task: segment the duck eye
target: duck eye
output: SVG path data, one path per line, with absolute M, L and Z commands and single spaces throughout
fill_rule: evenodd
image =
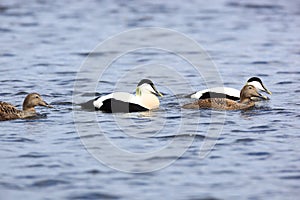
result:
M 39 98 L 39 96 L 35 96 L 35 98 Z

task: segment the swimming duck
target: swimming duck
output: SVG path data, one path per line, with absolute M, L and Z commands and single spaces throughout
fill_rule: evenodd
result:
M 216 88 L 212 88 L 199 91 L 190 95 L 188 95 L 188 97 L 198 99 L 217 98 L 225 98 L 233 100 L 239 100 L 240 98 L 240 91 L 236 89 L 227 87 L 214 87 Z M 246 83 L 246 85 L 251 85 L 255 87 L 259 90 L 263 92 L 265 92 L 269 94 L 273 94 L 265 87 L 260 78 L 256 77 L 251 77 Z M 251 99 L 257 101 L 262 99 L 267 100 L 269 100 L 270 99 L 266 96 L 262 95 L 261 98 L 255 98 Z
M 1 102 L 0 100 L 0 121 L 17 119 L 21 119 L 31 117 L 33 117 L 37 115 L 35 110 L 35 106 L 42 106 L 50 108 L 52 108 L 52 106 L 45 102 L 42 98 L 38 93 L 32 93 L 27 95 L 23 103 L 23 110 L 19 110 L 14 106 L 11 104 L 5 102 Z
M 99 110 L 110 113 L 115 112 L 125 112 L 123 113 L 132 112 L 136 112 L 152 110 L 158 108 L 160 103 L 157 97 L 162 95 L 155 87 L 152 81 L 148 79 L 142 79 L 138 84 L 136 90 L 136 95 L 124 92 L 117 92 L 113 93 L 103 96 L 101 96 L 82 105 L 83 108 L 87 108 L 92 102 L 92 104 L 95 110 Z
M 224 98 L 215 98 L 201 99 L 195 102 L 188 104 L 184 105 L 183 108 L 190 109 L 210 108 L 218 110 L 241 110 L 250 108 L 254 106 L 256 102 L 252 100 L 253 97 L 258 98 L 262 98 L 262 96 L 253 85 L 245 85 L 242 89 L 240 93 L 240 101 L 238 102 L 230 99 Z

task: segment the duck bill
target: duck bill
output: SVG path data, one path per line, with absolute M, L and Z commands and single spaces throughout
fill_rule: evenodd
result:
M 156 95 L 162 97 L 163 97 L 163 94 L 158 91 L 154 86 L 153 88 L 154 90 Z
M 256 97 L 266 100 L 270 100 L 269 99 L 268 97 L 261 94 L 257 92 L 257 96 Z
M 163 94 L 158 91 L 157 90 L 157 95 L 161 97 L 163 97 Z
M 44 101 L 43 101 L 38 105 L 50 108 L 53 108 L 53 106 Z
M 267 89 L 266 88 L 266 92 L 271 95 L 272 95 L 272 92 Z
M 266 96 L 262 95 L 258 98 L 260 98 L 266 100 L 270 100 L 270 98 Z
M 266 93 L 270 94 L 271 96 L 272 94 L 273 93 L 269 90 L 263 85 L 262 85 Z
M 158 91 L 155 87 L 156 86 L 152 85 L 151 86 L 153 90 L 151 93 L 155 95 L 163 97 L 162 96 L 164 95 Z

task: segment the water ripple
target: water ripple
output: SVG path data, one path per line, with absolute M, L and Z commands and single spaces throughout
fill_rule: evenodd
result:
M 284 179 L 293 180 L 299 180 L 300 179 L 300 175 L 292 175 L 288 176 L 281 176 L 280 179 Z
M 30 152 L 32 153 L 25 154 L 18 156 L 21 158 L 40 158 L 49 157 L 49 155 L 47 155 L 37 152 Z
M 20 186 L 16 184 L 12 183 L 4 182 L 0 181 L 0 186 L 7 189 L 16 190 L 21 190 L 24 189 Z
M 68 181 L 56 179 L 45 179 L 47 180 L 43 180 L 37 181 L 30 185 L 32 186 L 29 187 L 39 187 L 37 188 L 51 187 L 59 185 L 64 185 L 69 183 Z
M 248 144 L 256 141 L 257 141 L 257 139 L 251 138 L 240 138 L 242 139 L 237 139 L 233 142 L 236 143 Z
M 87 199 L 85 200 L 96 199 L 120 199 L 120 197 L 118 196 L 106 193 L 96 192 L 90 192 L 86 193 L 77 195 L 73 195 L 68 198 L 73 200 L 74 199 L 83 200 Z
M 268 152 L 250 152 L 245 154 L 246 155 L 252 156 L 263 157 L 268 157 L 272 155 Z
M 4 137 L 6 138 L 1 138 L 1 141 L 4 142 L 13 142 L 28 143 L 37 143 L 37 141 L 32 139 L 21 137 Z

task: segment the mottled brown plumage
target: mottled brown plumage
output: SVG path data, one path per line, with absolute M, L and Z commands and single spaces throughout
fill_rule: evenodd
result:
M 262 95 L 258 93 L 256 88 L 251 85 L 247 85 L 242 88 L 242 89 L 240 93 L 240 100 L 239 102 L 224 98 L 212 98 L 200 100 L 197 101 L 189 104 L 184 105 L 183 108 L 190 109 L 210 108 L 218 110 L 240 110 L 247 109 L 252 107 L 256 104 L 255 103 L 252 99 L 254 97 L 261 97 Z
M 22 118 L 26 118 L 36 116 L 35 106 L 42 106 L 52 108 L 52 106 L 45 102 L 38 93 L 32 93 L 28 95 L 27 95 L 23 103 L 23 110 L 19 110 L 14 106 L 11 104 L 5 102 L 1 102 L 0 100 L 0 121 L 17 119 Z

